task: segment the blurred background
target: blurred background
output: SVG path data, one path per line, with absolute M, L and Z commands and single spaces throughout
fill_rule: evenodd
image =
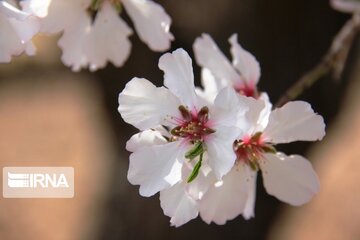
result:
M 86 71 L 74 73 L 60 62 L 61 53 L 56 43 L 58 37 L 40 36 L 35 40 L 39 53 L 34 57 L 23 56 L 14 59 L 11 64 L 0 64 L 0 167 L 11 166 L 73 166 L 75 170 L 75 197 L 71 199 L 5 199 L 0 196 L 0 239 L 9 240 L 27 239 L 50 240 L 183 239 L 236 239 L 263 240 L 313 239 L 320 240 L 345 239 L 360 240 L 360 189 L 358 185 L 360 166 L 360 83 L 359 38 L 355 39 L 341 79 L 337 82 L 330 76 L 324 77 L 298 98 L 310 102 L 315 110 L 324 117 L 327 127 L 327 135 L 322 142 L 311 143 L 294 143 L 279 147 L 283 152 L 302 154 L 311 160 L 320 178 L 321 192 L 309 203 L 299 208 L 291 207 L 266 194 L 260 177 L 258 183 L 255 218 L 246 222 L 241 216 L 222 226 L 210 225 L 196 219 L 179 228 L 170 227 L 169 218 L 163 214 L 158 197 L 145 198 L 138 195 L 138 187 L 130 185 L 126 178 L 129 154 L 125 149 L 125 143 L 137 130 L 122 120 L 117 111 L 117 98 L 127 82 L 134 76 L 147 78 L 158 85 L 162 85 L 162 72 L 156 67 L 161 53 L 153 53 L 134 34 L 131 38 L 133 45 L 131 56 L 122 68 L 108 67 L 94 73 Z M 228 39 L 232 33 L 238 33 L 239 42 L 257 58 L 261 65 L 262 75 L 259 86 L 260 90 L 267 91 L 272 101 L 276 102 L 288 87 L 319 62 L 330 46 L 332 39 L 350 16 L 334 11 L 327 0 L 308 1 L 268 0 L 158 0 L 173 19 L 171 30 L 176 38 L 171 49 L 182 47 L 193 57 L 192 46 L 194 39 L 204 32 L 211 34 L 222 50 L 230 57 Z M 200 68 L 194 65 L 196 80 L 199 85 Z M 126 13 L 121 14 L 128 20 Z

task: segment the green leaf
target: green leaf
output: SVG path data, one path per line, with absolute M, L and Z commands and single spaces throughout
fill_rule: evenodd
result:
M 190 150 L 185 153 L 185 158 L 192 160 L 198 156 L 204 153 L 205 150 L 204 149 L 203 145 L 201 141 L 199 141 L 194 144 L 194 145 Z
M 200 158 L 200 159 L 196 164 L 193 169 L 193 170 L 189 176 L 187 180 L 187 183 L 190 183 L 191 182 L 197 177 L 202 164 L 202 161 L 203 153 L 201 153 Z

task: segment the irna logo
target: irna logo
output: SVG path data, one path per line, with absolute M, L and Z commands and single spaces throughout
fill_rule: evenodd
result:
M 72 198 L 74 195 L 74 169 L 71 167 L 5 167 L 3 170 L 3 196 L 6 198 Z
M 35 188 L 39 187 L 43 188 L 47 188 L 50 186 L 54 188 L 58 188 L 62 187 L 69 188 L 69 185 L 65 175 L 63 174 L 52 174 L 44 173 L 46 174 L 38 173 L 31 174 L 17 173 L 13 173 L 7 172 L 8 178 L 8 186 L 11 188 L 27 188 L 25 187 Z

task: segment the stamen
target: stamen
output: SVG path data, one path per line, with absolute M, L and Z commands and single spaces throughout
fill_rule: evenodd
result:
M 263 139 L 262 134 L 263 133 L 259 132 L 252 136 L 248 136 L 242 137 L 244 138 L 240 140 L 236 140 L 233 145 L 233 148 L 236 154 L 237 158 L 237 162 L 241 161 L 246 163 L 252 170 L 257 171 L 259 168 L 259 166 L 261 159 L 263 153 L 276 153 L 276 149 L 270 144 L 264 142 Z
M 216 131 L 206 126 L 207 125 L 209 114 L 209 110 L 206 106 L 201 108 L 197 113 L 196 111 L 190 112 L 186 107 L 181 105 L 179 109 L 182 119 L 177 119 L 177 126 L 171 130 L 171 135 L 178 137 L 186 138 L 193 143 L 200 141 L 204 141 L 205 137 L 210 134 Z

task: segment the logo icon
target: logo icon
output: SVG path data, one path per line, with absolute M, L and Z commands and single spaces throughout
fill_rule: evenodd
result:
M 3 197 L 8 198 L 72 198 L 74 195 L 74 169 L 71 167 L 5 167 L 3 170 Z

